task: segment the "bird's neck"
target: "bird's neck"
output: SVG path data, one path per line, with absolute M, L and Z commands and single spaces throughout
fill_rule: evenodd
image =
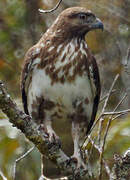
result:
M 52 31 L 51 27 L 44 35 L 41 39 L 40 42 L 40 44 L 45 44 L 46 48 L 46 53 L 56 54 L 55 55 L 55 56 L 59 56 L 60 61 L 63 62 L 65 59 L 70 62 L 74 60 L 74 59 L 76 60 L 79 56 L 82 59 L 84 56 L 87 57 L 89 53 L 88 50 L 89 52 L 86 41 L 84 36 L 76 36 L 76 35 L 69 37 L 66 36 L 66 34 L 58 29 L 56 30 L 58 31 Z
M 88 56 L 87 50 L 88 52 L 87 45 L 84 39 L 75 37 L 71 39 L 67 39 L 62 42 L 59 44 L 57 46 L 55 50 L 55 51 L 59 56 L 58 64 L 56 64 L 56 67 L 59 68 L 59 62 L 62 62 L 62 66 L 64 63 L 64 65 L 69 63 L 76 62 L 78 63 L 79 59 L 80 56 L 80 59 L 85 59 L 83 58 Z
M 42 38 L 39 44 L 40 46 L 45 43 L 44 53 L 44 57 L 41 62 L 40 67 L 45 68 L 48 75 L 48 73 L 52 74 L 51 78 L 54 77 L 52 80 L 54 81 L 59 81 L 63 83 L 65 82 L 63 81 L 74 81 L 74 78 L 75 80 L 77 74 L 81 76 L 82 76 L 85 70 L 85 72 L 87 71 L 88 63 L 88 58 L 89 54 L 88 50 L 87 45 L 84 38 L 75 37 L 69 38 L 67 38 L 55 36 L 47 36 L 47 38 L 43 39 Z M 49 41 L 48 37 L 51 39 Z M 57 75 L 58 72 L 58 77 Z M 55 74 L 56 76 L 53 75 Z M 64 76 L 65 74 L 65 78 Z
M 47 39 L 50 38 L 52 42 L 56 43 L 54 44 L 58 43 L 60 44 L 64 42 L 73 42 L 73 40 L 77 40 L 75 42 L 77 41 L 78 43 L 85 42 L 85 34 L 71 33 L 69 30 L 69 32 L 65 29 L 67 28 L 60 28 L 56 27 L 56 26 L 55 22 L 46 32 L 45 35 Z

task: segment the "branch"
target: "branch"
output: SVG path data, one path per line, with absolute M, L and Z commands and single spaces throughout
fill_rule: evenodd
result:
M 13 125 L 14 126 L 21 130 L 24 134 L 38 149 L 40 153 L 46 156 L 55 164 L 56 164 L 59 169 L 65 173 L 71 175 L 67 178 L 69 179 L 73 179 L 77 177 L 83 177 L 83 176 L 88 173 L 83 168 L 79 168 L 77 171 L 76 168 L 77 166 L 75 162 L 71 161 L 69 157 L 64 153 L 59 145 L 60 144 L 53 143 L 53 144 L 49 141 L 49 137 L 45 133 L 42 127 L 34 122 L 31 118 L 31 117 L 27 115 L 17 107 L 16 103 L 13 102 L 6 90 L 4 85 L 0 80 L 0 109 L 6 114 L 9 119 L 9 120 Z
M 119 179 L 118 180 L 122 179 L 127 180 L 130 178 L 130 149 L 128 149 L 124 154 L 123 156 L 120 156 L 117 154 L 114 155 L 114 162 L 115 160 L 111 175 L 110 180 L 115 180 Z
M 50 13 L 54 11 L 58 8 L 62 1 L 63 0 L 59 0 L 59 1 L 54 8 L 53 8 L 49 10 L 45 10 L 39 9 L 39 12 L 42 13 Z
M 34 146 L 31 148 L 25 153 L 17 159 L 15 161 L 13 169 L 13 180 L 15 180 L 16 174 L 16 169 L 17 163 L 23 159 L 34 150 L 35 146 Z
M 108 95 L 106 99 L 103 107 L 101 115 L 102 114 L 105 112 L 105 111 L 109 98 L 112 92 L 114 86 L 116 82 L 119 77 L 119 74 L 116 75 L 114 80 L 108 93 Z
M 37 180 L 51 180 L 51 179 L 48 178 L 43 175 Z M 69 180 L 68 179 L 67 177 L 62 177 L 64 178 L 57 178 L 52 180 Z
M 93 147 L 97 150 L 100 155 L 101 153 L 101 148 L 97 145 L 95 144 L 94 139 L 93 141 L 89 135 L 88 138 L 90 141 Z M 103 161 L 104 166 L 108 175 L 109 177 L 111 172 L 111 171 L 108 165 L 104 159 L 102 159 Z
M 130 109 L 126 109 L 126 110 L 114 112 L 113 111 L 111 112 L 107 112 L 101 113 L 97 119 L 94 123 L 90 131 L 90 134 L 94 128 L 97 124 L 98 122 L 102 120 L 103 122 L 103 116 L 116 115 L 115 118 L 114 116 L 112 120 L 114 120 L 121 116 L 126 114 L 126 113 L 130 112 Z M 125 99 L 127 97 L 127 93 L 126 93 L 123 98 Z M 108 93 L 107 95 L 109 95 Z M 106 99 L 106 96 L 105 97 Z
M 102 115 L 104 114 L 106 107 L 108 103 L 108 101 L 113 90 L 113 88 L 116 82 L 119 77 L 119 74 L 117 74 L 114 79 L 112 84 L 108 92 L 108 95 L 105 100 L 104 105 L 102 109 L 101 115 L 100 115 L 98 119 L 100 120 L 99 127 L 98 139 L 99 145 L 100 143 L 101 138 L 102 126 L 103 120 Z
M 103 159 L 102 161 L 103 158 L 104 150 L 106 139 L 108 132 L 109 129 L 113 118 L 113 113 L 109 118 L 108 122 L 107 123 L 106 129 L 104 135 L 103 141 L 101 149 L 100 160 L 100 167 L 99 171 L 100 169 L 99 174 L 99 179 L 102 179 L 102 165 Z M 114 113 L 117 109 L 127 96 L 127 95 L 126 93 L 116 106 L 113 111 Z
M 105 168 L 107 172 L 110 178 L 110 169 L 105 162 L 103 158 L 104 150 L 106 139 L 108 132 L 109 129 L 111 124 L 111 121 L 129 112 L 130 112 L 130 109 L 125 110 L 121 111 L 116 111 L 117 109 L 125 99 L 127 97 L 127 93 L 125 93 L 125 95 L 123 97 L 116 106 L 112 112 L 105 112 L 106 107 L 108 103 L 109 98 L 113 91 L 113 88 L 119 76 L 120 75 L 116 75 L 116 76 L 112 84 L 108 93 L 103 99 L 104 100 L 105 98 L 105 102 L 101 113 L 97 120 L 95 122 L 92 128 L 91 127 L 91 132 L 90 132 L 91 134 L 92 130 L 100 120 L 99 127 L 98 138 L 98 142 L 99 146 L 95 145 L 93 141 L 92 143 L 92 139 L 91 141 L 92 145 L 97 149 L 100 154 L 100 159 L 99 176 L 99 180 L 103 179 L 102 178 L 102 165 L 103 163 Z M 100 138 L 101 140 L 102 124 L 104 119 L 103 117 L 106 116 L 110 116 L 107 124 L 103 139 L 102 146 L 101 143 Z M 90 141 L 89 135 L 86 139 L 88 138 Z M 116 117 L 113 117 L 114 116 Z M 86 140 L 85 141 L 86 143 Z M 85 144 L 84 145 L 85 147 Z M 100 146 L 102 147 L 99 147 Z
M 113 112 L 104 112 L 102 116 L 104 116 L 109 115 L 107 116 L 112 115 L 118 115 L 125 114 L 129 112 L 130 112 L 130 109 L 125 109 L 127 110 Z
M 100 103 L 106 99 L 108 97 L 109 93 L 108 92 L 105 96 L 101 97 L 100 102 Z M 116 92 L 116 89 L 114 89 L 113 91 L 112 89 L 111 95 Z
M 3 180 L 7 180 L 7 179 L 1 170 L 0 168 L 0 176 L 1 176 Z

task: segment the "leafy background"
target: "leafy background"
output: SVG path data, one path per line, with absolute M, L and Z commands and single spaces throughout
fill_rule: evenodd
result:
M 115 87 L 116 91 L 110 99 L 107 110 L 112 110 L 130 86 L 130 81 L 127 80 L 124 71 L 124 66 L 127 49 L 130 43 L 130 1 L 128 0 L 79 0 L 64 0 L 59 8 L 54 12 L 50 14 L 40 14 L 38 11 L 39 8 L 46 9 L 52 8 L 58 2 L 54 0 L 30 0 L 32 1 L 24 0 L 0 0 L 0 79 L 4 81 L 10 93 L 20 107 L 22 108 L 20 90 L 20 74 L 25 53 L 31 46 L 35 44 L 61 11 L 67 7 L 76 6 L 82 6 L 92 10 L 104 23 L 105 29 L 103 33 L 99 31 L 90 32 L 86 38 L 87 43 L 96 57 L 99 66 L 102 85 L 102 95 L 106 94 L 116 74 L 119 73 L 120 77 Z M 13 179 L 12 178 L 13 165 L 16 158 L 17 158 L 33 146 L 24 136 L 21 132 L 12 126 L 5 115 L 0 112 L 0 167 L 2 171 L 9 180 Z M 114 152 L 121 154 L 130 146 L 130 114 L 129 114 L 114 121 L 113 122 L 110 129 L 105 150 L 105 157 L 111 168 L 114 160 L 112 160 Z M 17 169 L 16 179 L 23 180 L 36 180 L 40 175 L 40 155 L 36 149 L 18 164 Z M 128 97 L 120 107 L 118 110 L 126 109 L 130 107 L 130 94 L 128 90 Z M 93 153 L 93 159 L 97 160 L 99 156 L 95 150 Z M 105 126 L 107 119 L 105 119 L 104 126 Z M 99 109 L 99 113 L 102 106 L 102 104 Z

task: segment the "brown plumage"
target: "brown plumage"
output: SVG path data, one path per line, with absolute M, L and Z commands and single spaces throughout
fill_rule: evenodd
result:
M 74 154 L 73 156 L 77 158 L 78 163 L 77 167 L 83 165 L 79 152 L 86 133 L 88 134 L 94 121 L 98 106 L 100 95 L 100 82 L 98 68 L 94 57 L 88 48 L 85 39 L 85 34 L 94 29 L 102 29 L 103 25 L 99 19 L 90 11 L 84 8 L 78 7 L 73 7 L 65 10 L 60 14 L 50 28 L 44 34 L 37 44 L 28 51 L 25 57 L 25 62 L 22 74 L 22 79 L 21 83 L 22 95 L 25 113 L 31 115 L 34 121 L 35 121 L 39 124 L 43 124 L 44 128 L 50 139 L 50 141 L 55 141 L 60 136 L 61 140 L 64 133 L 72 136 L 74 147 Z M 72 138 L 68 138 L 67 147 L 65 146 L 66 152 Z

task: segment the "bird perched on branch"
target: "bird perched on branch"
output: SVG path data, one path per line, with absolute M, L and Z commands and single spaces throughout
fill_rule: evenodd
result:
M 89 132 L 94 122 L 99 102 L 100 94 L 100 79 L 97 64 L 95 59 L 88 47 L 85 40 L 85 36 L 89 31 L 97 29 L 103 29 L 103 24 L 91 11 L 81 7 L 73 7 L 65 10 L 60 14 L 52 25 L 44 34 L 37 44 L 32 47 L 27 53 L 25 57 L 25 62 L 22 73 L 21 90 L 22 88 L 22 97 L 25 113 L 30 115 L 37 124 L 42 125 L 45 132 L 48 136 L 50 142 L 58 141 L 62 136 L 64 132 L 69 134 L 69 130 L 71 132 L 74 148 L 73 158 L 77 159 L 77 167 L 82 166 L 82 159 L 80 153 L 80 147 L 83 142 L 84 138 Z

